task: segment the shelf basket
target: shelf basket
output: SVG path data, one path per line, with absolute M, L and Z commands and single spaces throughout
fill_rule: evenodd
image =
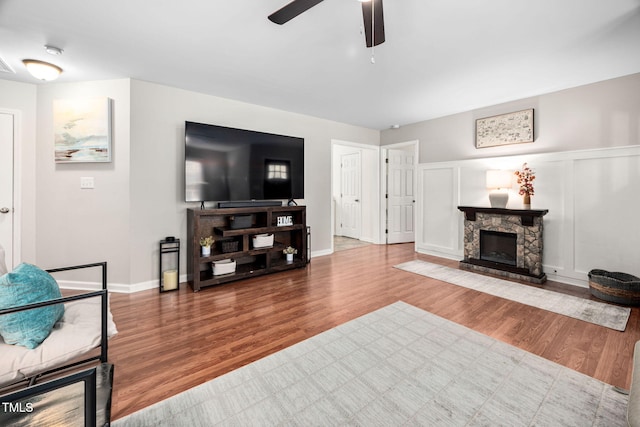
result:
M 274 239 L 274 235 L 270 233 L 266 234 L 260 234 L 253 236 L 253 247 L 256 248 L 264 248 L 273 246 Z
M 226 259 L 224 260 L 212 262 L 212 272 L 214 276 L 234 273 L 236 269 L 236 261 L 231 259 Z
M 222 239 L 218 239 L 216 242 L 220 251 L 223 253 L 227 253 L 236 252 L 239 250 L 239 241 L 235 239 L 231 238 L 224 238 Z

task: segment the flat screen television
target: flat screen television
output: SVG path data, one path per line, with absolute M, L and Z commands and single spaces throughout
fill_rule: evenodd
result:
M 185 202 L 219 202 L 276 200 L 281 199 L 291 200 L 304 198 L 304 138 L 293 137 L 186 121 L 185 126 Z

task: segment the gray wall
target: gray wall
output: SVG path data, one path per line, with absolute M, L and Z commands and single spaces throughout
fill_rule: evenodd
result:
M 131 272 L 130 248 L 135 232 L 130 226 L 130 79 L 115 80 L 60 84 L 44 84 L 38 86 L 37 115 L 36 190 L 36 259 L 39 266 L 48 267 L 107 261 L 109 265 L 109 282 L 129 284 Z M 112 99 L 112 163 L 100 163 L 58 164 L 54 162 L 53 120 L 52 109 L 54 99 L 84 99 L 106 97 Z M 80 189 L 80 177 L 94 177 L 95 189 Z
M 307 219 L 312 228 L 312 252 L 318 255 L 331 251 L 331 189 L 330 185 L 331 141 L 336 139 L 377 146 L 379 142 L 379 131 L 367 129 L 130 79 L 78 83 L 30 85 L 0 80 L 0 107 L 19 110 L 24 119 L 21 128 L 21 159 L 18 168 L 22 184 L 22 260 L 48 267 L 105 260 L 109 262 L 109 281 L 114 290 L 131 291 L 157 286 L 158 241 L 169 234 L 186 240 L 186 209 L 197 205 L 183 203 L 183 155 L 184 121 L 189 120 L 296 136 L 305 138 L 305 164 Z M 53 99 L 107 97 L 112 99 L 113 135 L 113 163 L 56 164 L 53 159 L 53 130 L 52 109 Z M 95 177 L 95 189 L 80 190 L 80 177 Z M 186 272 L 186 249 L 181 264 Z
M 640 228 L 633 215 L 638 209 L 638 198 L 632 196 L 640 184 L 640 73 L 624 77 L 405 126 L 397 130 L 385 130 L 380 137 L 383 145 L 417 139 L 420 145 L 420 163 L 417 174 L 417 220 L 416 249 L 420 252 L 457 259 L 463 256 L 462 235 L 463 217 L 457 205 L 489 206 L 488 191 L 485 187 L 485 172 L 490 169 L 518 170 L 525 161 L 536 171 L 535 195 L 532 199 L 532 208 L 550 210 L 544 218 L 545 228 L 543 263 L 545 271 L 553 280 L 587 286 L 587 272 L 594 268 L 640 274 L 637 260 L 640 255 Z M 535 111 L 535 142 L 531 143 L 475 149 L 475 119 L 534 107 Z M 514 185 L 507 207 L 522 209 L 522 199 Z
M 425 163 L 535 153 L 543 153 L 633 145 L 640 144 L 640 73 L 623 77 L 551 93 L 408 125 L 395 130 L 389 129 L 381 132 L 381 145 L 414 140 L 420 140 L 420 163 Z M 535 143 L 475 149 L 475 119 L 521 110 L 534 107 Z
M 331 140 L 373 145 L 420 140 L 420 163 L 631 145 L 640 144 L 640 73 L 625 77 L 406 126 L 396 130 L 376 131 L 140 81 L 126 79 L 72 84 L 47 84 L 33 85 L 0 80 L 0 107 L 20 110 L 22 119 L 20 130 L 21 152 L 19 170 L 22 192 L 21 232 L 22 238 L 21 259 L 47 267 L 106 259 L 110 264 L 110 280 L 116 289 L 128 291 L 154 286 L 157 278 L 157 241 L 168 234 L 186 239 L 186 203 L 182 202 L 183 125 L 188 120 L 304 137 L 306 142 L 306 188 L 309 224 L 312 228 L 312 251 L 317 254 L 327 253 L 331 247 Z M 113 99 L 114 161 L 108 164 L 56 165 L 53 160 L 52 101 L 57 98 L 93 97 L 104 96 Z M 536 108 L 536 141 L 532 144 L 522 144 L 478 150 L 474 148 L 474 119 L 530 107 Z M 80 190 L 81 176 L 94 176 L 95 190 Z M 186 267 L 184 255 L 181 266 Z
M 301 137 L 305 139 L 305 198 L 303 202 L 307 207 L 307 221 L 312 230 L 312 253 L 325 253 L 331 249 L 331 188 L 330 184 L 331 140 L 338 139 L 373 145 L 379 144 L 379 135 L 377 131 L 197 93 L 151 83 L 133 80 L 131 84 L 131 221 L 132 237 L 131 241 L 132 265 L 131 283 L 139 284 L 157 276 L 157 242 L 165 236 L 174 235 L 186 241 L 186 208 L 191 207 L 198 208 L 200 204 L 185 204 L 183 191 L 184 125 L 185 120 Z M 186 272 L 186 259 L 183 254 L 182 265 Z

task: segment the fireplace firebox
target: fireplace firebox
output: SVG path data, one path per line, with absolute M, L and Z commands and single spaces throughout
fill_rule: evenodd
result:
M 480 259 L 484 260 L 513 266 L 517 266 L 517 234 L 496 231 L 484 230 L 480 230 Z

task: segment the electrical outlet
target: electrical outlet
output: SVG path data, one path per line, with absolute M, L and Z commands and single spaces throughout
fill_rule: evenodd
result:
M 80 188 L 83 189 L 93 189 L 94 187 L 94 178 L 92 177 L 81 177 L 80 180 Z

